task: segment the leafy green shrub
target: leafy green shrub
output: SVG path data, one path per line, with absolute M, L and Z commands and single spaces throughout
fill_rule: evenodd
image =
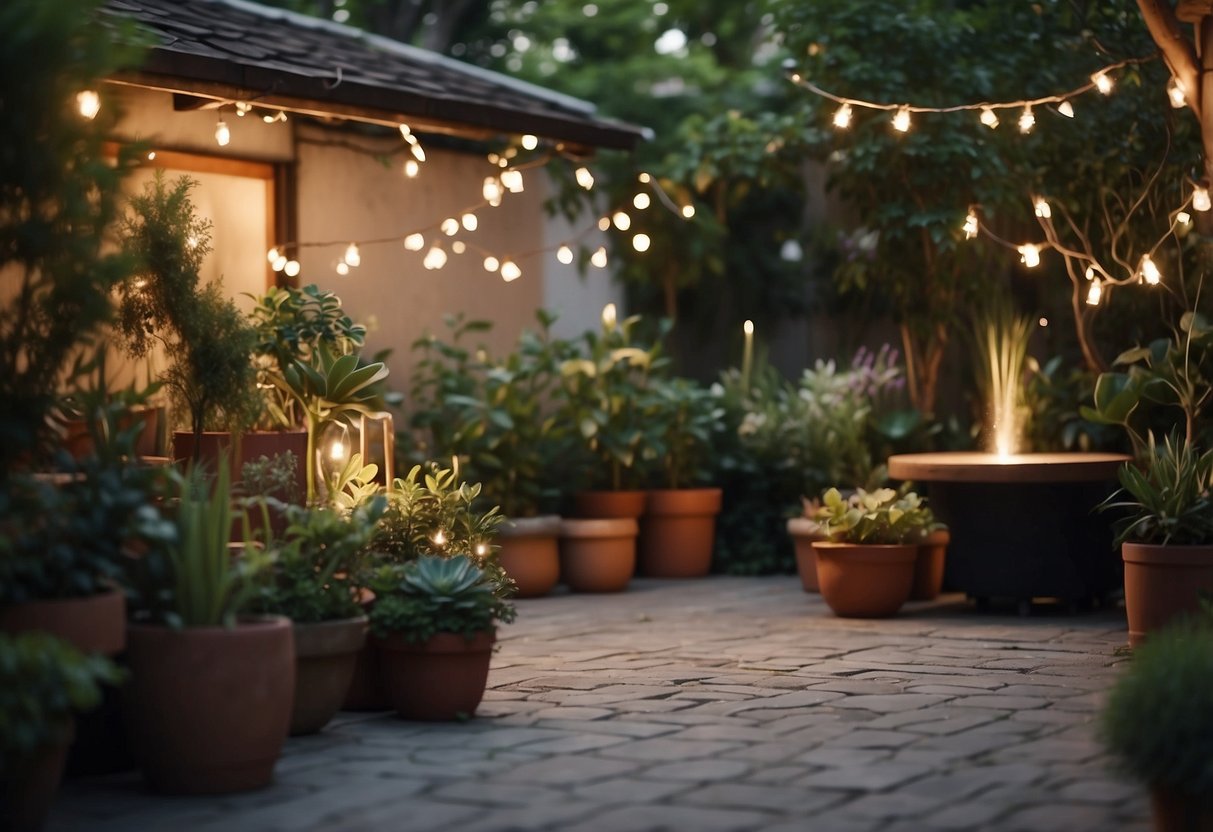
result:
M 1152 433 L 1148 436 L 1143 469 L 1131 463 L 1124 464 L 1117 474 L 1122 488 L 1101 504 L 1100 509 L 1117 511 L 1121 514 L 1113 522 L 1116 545 L 1129 541 L 1151 544 L 1205 544 L 1213 542 L 1213 496 L 1209 493 L 1213 485 L 1213 450 L 1201 453 L 1176 434 L 1167 437 L 1160 449 Z
M 924 499 L 904 488 L 900 491 L 885 487 L 872 492 L 858 489 L 848 498 L 844 498 L 836 488 L 827 489 L 823 494 L 821 507 L 809 512 L 810 518 L 817 522 L 830 541 L 858 544 L 903 544 L 920 542 L 933 530 L 940 527 L 927 507 Z
M 297 481 L 298 458 L 289 450 L 271 457 L 261 455 L 258 459 L 245 462 L 241 468 L 241 490 L 247 495 L 257 495 L 272 496 L 285 503 L 296 504 L 302 497 Z
M 370 614 L 371 630 L 380 637 L 399 632 L 412 642 L 423 642 L 439 633 L 454 633 L 468 638 L 494 627 L 497 622 L 511 622 L 515 616 L 515 608 L 500 596 L 500 584 L 466 556 L 447 557 L 427 555 L 408 563 L 384 566 L 374 573 L 370 585 L 376 596 L 376 602 Z
M 644 404 L 644 409 L 653 426 L 651 437 L 651 450 L 656 462 L 649 464 L 658 470 L 655 478 L 666 488 L 674 489 L 691 487 L 711 480 L 710 462 L 715 440 L 722 429 L 723 410 L 716 394 L 691 380 L 683 378 L 655 378 L 650 381 L 649 394 Z

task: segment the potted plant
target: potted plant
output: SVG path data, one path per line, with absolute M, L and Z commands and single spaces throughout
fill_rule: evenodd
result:
M 545 596 L 559 580 L 558 536 L 561 518 L 552 511 L 560 493 L 553 480 L 568 432 L 547 405 L 559 376 L 560 362 L 569 356 L 571 344 L 551 337 L 550 328 L 556 316 L 539 309 L 539 332 L 523 331 L 516 349 L 500 360 L 491 359 L 483 348 L 472 351 L 459 343 L 466 334 L 488 330 L 488 322 L 447 318 L 451 334 L 449 343 L 427 335 L 413 345 L 421 355 L 413 374 L 410 423 L 415 431 L 414 457 L 457 457 L 469 480 L 480 483 L 485 502 L 498 505 L 505 519 L 497 529 L 498 561 L 515 583 L 518 597 Z
M 1169 435 L 1159 447 L 1152 433 L 1148 436 L 1143 468 L 1128 462 L 1118 471 L 1121 488 L 1100 507 L 1121 513 L 1112 523 L 1124 562 L 1125 604 L 1130 646 L 1137 647 L 1149 634 L 1181 614 L 1198 611 L 1202 595 L 1213 590 L 1213 450 L 1200 452 L 1177 434 Z
M 285 616 L 291 619 L 295 654 L 295 683 L 290 728 L 291 735 L 317 733 L 327 724 L 342 705 L 350 685 L 358 652 L 364 647 L 368 622 L 360 603 L 361 556 L 375 533 L 375 525 L 387 506 L 383 497 L 376 497 L 347 512 L 331 508 L 287 507 L 288 527 L 284 535 L 273 543 L 274 559 L 249 607 L 253 612 Z
M 1213 828 L 1213 632 L 1207 620 L 1174 623 L 1152 634 L 1146 643 L 1135 649 L 1131 660 L 1111 691 L 1101 716 L 1101 739 L 1119 759 L 1121 770 L 1149 786 L 1156 832 L 1183 832 Z
M 74 735 L 74 715 L 97 708 L 102 696 L 101 684 L 118 684 L 123 675 L 111 661 L 99 655 L 84 655 L 66 642 L 44 633 L 27 633 L 14 636 L 0 633 L 0 815 L 4 828 L 18 832 L 41 829 L 64 769 L 68 748 Z
M 158 791 L 181 794 L 225 793 L 267 786 L 288 733 L 295 669 L 292 629 L 289 619 L 280 616 L 242 617 L 255 593 L 258 573 L 269 566 L 270 557 L 259 545 L 247 545 L 234 555 L 229 546 L 233 514 L 226 461 L 221 460 L 217 479 L 212 483 L 196 469 L 176 477 L 177 499 L 173 507 L 177 533 L 175 541 L 161 551 L 150 551 L 131 572 L 140 603 L 139 613 L 129 626 L 127 657 L 132 676 L 124 691 L 125 714 L 132 748 L 149 784 Z M 248 518 L 244 513 L 245 540 L 252 541 Z
M 384 565 L 369 581 L 377 599 L 371 613 L 371 627 L 382 654 L 382 666 L 394 708 L 403 718 L 419 720 L 454 720 L 473 716 L 486 687 L 497 622 L 511 622 L 516 612 L 501 596 L 501 587 L 468 556 L 425 555 L 407 563 Z
M 914 583 L 915 567 L 920 545 L 935 524 L 922 499 L 913 492 L 882 488 L 870 493 L 860 488 L 848 499 L 844 499 L 837 488 L 829 488 L 823 495 L 818 517 L 825 539 L 812 543 L 817 555 L 817 572 L 822 597 L 836 614 L 845 617 L 886 617 L 894 614 L 909 597 Z
M 638 552 L 639 572 L 652 577 L 689 577 L 706 575 L 710 570 L 715 538 L 715 519 L 721 508 L 721 488 L 695 487 L 707 477 L 707 459 L 723 415 L 716 396 L 710 391 L 687 379 L 659 379 L 651 381 L 647 406 L 655 431 L 654 454 L 657 458 L 662 487 L 647 491 L 645 513 L 640 525 Z

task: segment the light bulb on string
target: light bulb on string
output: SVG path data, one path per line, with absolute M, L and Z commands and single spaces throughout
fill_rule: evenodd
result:
M 424 238 L 422 234 L 418 233 L 414 233 L 404 237 L 403 245 L 406 250 L 413 251 L 420 251 L 424 246 Z
M 343 259 L 350 267 L 357 267 L 361 264 L 360 252 L 356 243 L 351 242 L 345 251 Z
M 459 255 L 463 254 L 466 250 L 466 244 L 460 240 L 455 240 L 451 245 L 452 253 Z
M 904 133 L 910 129 L 911 123 L 911 115 L 908 107 L 902 106 L 896 112 L 892 120 L 892 126 L 894 130 Z
M 1108 95 L 1112 92 L 1113 84 L 1111 77 L 1101 70 L 1095 73 L 1091 76 L 1091 80 L 1096 88 L 1101 94 Z
M 460 221 L 464 229 L 470 232 L 477 230 L 478 226 L 478 218 L 476 214 L 468 212 L 463 214 L 460 219 Z
M 643 184 L 647 184 L 650 183 L 652 178 L 650 174 L 646 172 L 641 172 L 638 176 L 638 181 Z
M 448 217 L 441 222 L 440 229 L 445 236 L 454 236 L 460 230 L 460 222 L 456 219 L 452 217 Z
M 527 151 L 535 150 L 538 146 L 538 138 L 534 135 L 530 134 L 526 134 L 521 137 L 520 145 Z
M 81 116 L 88 120 L 92 120 L 96 117 L 100 110 L 101 105 L 99 94 L 93 90 L 84 90 L 76 94 L 76 100 L 78 109 Z
M 633 247 L 636 251 L 641 253 L 645 252 L 650 248 L 651 240 L 647 234 L 639 233 L 634 235 L 632 241 Z
M 851 106 L 847 103 L 843 103 L 834 114 L 833 119 L 834 126 L 840 129 L 847 129 L 851 124 L 853 115 Z
M 626 212 L 618 211 L 612 217 L 613 223 L 618 230 L 626 232 L 630 228 L 631 222 L 630 217 Z
M 1021 133 L 1026 134 L 1031 132 L 1035 125 L 1036 120 L 1030 105 L 1024 107 L 1025 108 L 1018 121 L 1018 126 Z
M 686 219 L 690 219 L 694 217 L 696 212 L 695 206 L 691 204 L 687 204 L 681 207 L 681 215 Z
M 980 120 L 982 124 L 992 129 L 997 127 L 1000 121 L 994 110 L 990 107 L 986 106 L 981 108 Z
M 1172 107 L 1178 109 L 1183 108 L 1186 104 L 1186 97 L 1184 88 L 1173 75 L 1167 82 L 1166 89 L 1169 100 Z
M 607 252 L 605 246 L 601 246 L 591 255 L 590 260 L 591 264 L 598 268 L 606 268 L 608 261 Z
M 611 218 L 603 216 L 598 221 L 598 227 L 600 231 L 607 231 L 611 226 Z
M 423 266 L 428 270 L 440 270 L 446 263 L 448 258 L 444 249 L 435 242 L 427 252 L 423 260 Z
M 415 159 L 407 159 L 403 166 L 404 175 L 408 178 L 414 178 L 418 175 L 420 167 L 418 163 Z
M 423 149 L 419 143 L 413 143 L 410 147 L 411 152 L 417 162 L 426 162 L 426 157 Z
M 283 272 L 289 277 L 297 277 L 301 270 L 301 264 L 296 260 L 288 260 L 284 267 Z
M 594 177 L 587 167 L 579 167 L 575 172 L 575 177 L 578 184 L 584 189 L 589 190 L 594 186 Z
M 1206 186 L 1198 185 L 1193 188 L 1192 197 L 1192 206 L 1195 211 L 1204 212 L 1209 211 L 1213 204 L 1210 199 L 1209 189 Z
M 497 272 L 500 264 L 497 258 L 493 256 L 486 256 L 483 262 L 484 269 L 489 272 Z
M 1181 225 L 1186 226 L 1190 224 L 1192 220 L 1191 215 L 1185 211 L 1179 211 L 1176 216 L 1176 222 Z
M 1089 287 L 1086 298 L 1086 304 L 1093 306 L 1099 305 L 1103 292 L 1102 285 L 1099 280 L 1094 280 Z
M 268 262 L 273 263 L 279 256 L 279 250 L 275 247 L 271 247 L 267 253 L 267 258 Z
M 495 177 L 485 177 L 482 188 L 482 194 L 485 200 L 492 204 L 496 201 L 500 201 L 502 194 L 502 186 L 500 181 Z
M 502 279 L 507 283 L 516 280 L 521 277 L 522 273 L 518 265 L 511 260 L 507 259 L 501 265 L 500 271 Z
M 343 261 L 337 261 L 335 268 L 336 273 L 341 276 L 346 276 L 349 274 L 350 270 L 349 266 Z
M 1161 274 L 1157 266 L 1148 254 L 1142 257 L 1140 265 L 1140 272 L 1146 283 L 1150 285 L 1158 285 L 1161 280 Z
M 228 126 L 221 117 L 217 122 L 214 135 L 216 143 L 221 147 L 229 145 L 231 137 L 230 130 Z
M 279 254 L 272 264 L 272 269 L 276 272 L 282 272 L 288 263 L 288 258 Z
M 524 189 L 523 177 L 521 171 L 515 170 L 506 170 L 502 172 L 500 179 L 502 185 L 511 193 L 521 193 Z
M 1048 202 L 1042 198 L 1037 198 L 1034 202 L 1034 208 L 1035 216 L 1039 218 L 1046 219 L 1051 218 L 1051 208 Z
M 617 308 L 615 303 L 606 303 L 603 308 L 601 317 L 604 328 L 611 329 L 615 327 L 617 320 Z
M 1035 244 L 1025 244 L 1019 246 L 1017 250 L 1021 256 L 1021 262 L 1028 268 L 1033 268 L 1039 265 L 1040 261 L 1040 247 Z
M 480 542 L 476 544 L 474 551 L 476 555 L 482 558 L 488 554 L 488 547 L 484 542 Z
M 962 230 L 966 239 L 973 239 L 978 235 L 979 229 L 979 221 L 975 211 L 970 210 L 965 219 Z
M 155 151 L 149 151 L 146 157 L 148 161 L 154 161 L 157 155 Z
M 448 539 L 445 533 L 441 528 L 440 530 L 435 531 L 431 538 L 432 541 L 437 547 L 444 547 Z
M 1067 118 L 1074 118 L 1075 114 L 1073 107 L 1070 101 L 1064 100 L 1057 106 L 1057 112 Z
M 643 210 L 647 209 L 651 205 L 651 200 L 648 194 L 643 192 L 640 192 L 635 195 L 633 199 L 633 204 L 636 209 Z
M 245 117 L 252 109 L 252 105 L 244 101 L 237 101 L 235 104 L 236 113 L 238 117 Z
M 574 257 L 572 249 L 567 244 L 563 244 L 558 249 L 556 253 L 556 257 L 559 262 L 566 265 L 571 264 L 573 261 Z

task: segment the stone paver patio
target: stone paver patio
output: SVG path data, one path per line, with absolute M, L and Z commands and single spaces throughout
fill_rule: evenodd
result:
M 1093 719 L 1123 657 L 1124 613 L 1011 615 L 981 614 L 953 599 L 909 606 L 894 620 L 862 621 L 835 619 L 818 596 L 803 593 L 796 578 L 714 578 L 696 581 L 635 581 L 630 592 L 612 596 L 564 595 L 519 602 L 519 622 L 503 630 L 484 704 L 473 722 L 435 725 L 409 723 L 381 714 L 344 714 L 320 736 L 289 740 L 274 786 L 261 792 L 214 798 L 165 798 L 148 794 L 134 774 L 65 783 L 53 813 L 49 830 L 213 830 L 221 832 L 264 830 L 610 830 L 829 830 L 1148 830 L 1146 792 L 1112 775 L 1094 735 Z

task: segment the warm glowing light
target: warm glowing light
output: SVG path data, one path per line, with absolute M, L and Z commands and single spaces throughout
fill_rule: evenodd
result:
M 1176 221 L 1180 224 L 1185 226 L 1190 224 L 1192 220 L 1191 215 L 1185 211 L 1180 211 L 1176 216 Z
M 422 234 L 418 233 L 414 233 L 405 237 L 403 243 L 405 249 L 411 251 L 420 251 L 424 246 L 424 238 Z
M 572 249 L 567 245 L 561 245 L 556 252 L 556 257 L 559 262 L 566 265 L 573 263 L 574 255 Z
M 1096 280 L 1090 284 L 1085 303 L 1092 306 L 1098 306 L 1102 297 L 1103 289 L 1100 281 Z
M 1171 106 L 1176 109 L 1183 108 L 1186 104 L 1185 90 L 1176 78 L 1172 76 L 1167 83 L 1166 89 Z
M 244 101 L 237 101 L 235 104 L 236 113 L 238 117 L 243 117 L 252 110 L 252 105 Z
M 833 122 L 834 126 L 840 129 L 847 129 L 851 125 L 852 119 L 852 109 L 849 104 L 845 103 L 834 113 Z
M 978 218 L 975 212 L 970 210 L 965 219 L 962 229 L 966 239 L 973 239 L 978 235 L 979 229 L 979 223 Z
M 615 303 L 608 303 L 603 307 L 602 314 L 602 322 L 604 327 L 611 330 L 616 325 L 617 317 L 617 309 Z
M 149 151 L 146 158 L 149 161 L 155 160 L 156 156 L 157 155 L 155 151 Z
M 1208 189 L 1202 186 L 1197 186 L 1193 188 L 1192 199 L 1192 206 L 1194 210 L 1201 212 L 1208 212 L 1213 205 L 1210 199 L 1210 195 Z
M 641 172 L 638 176 L 638 181 L 643 184 L 648 184 L 651 180 L 651 175 L 646 172 Z
M 612 221 L 616 228 L 621 231 L 625 231 L 629 230 L 631 223 L 630 217 L 626 212 L 618 211 L 612 217 Z
M 407 141 L 412 137 L 411 129 L 407 124 L 401 123 L 399 126 L 399 130 L 403 138 Z
M 1085 278 L 1089 281 L 1094 280 L 1097 274 L 1094 266 L 1088 266 L 1085 272 Z
M 442 233 L 448 236 L 453 236 L 460 230 L 460 224 L 458 220 L 452 217 L 443 220 L 440 226 Z
M 231 138 L 230 129 L 221 118 L 217 122 L 214 135 L 216 143 L 220 146 L 227 146 Z
M 1039 218 L 1047 219 L 1051 218 L 1051 208 L 1048 202 L 1042 198 L 1037 198 L 1034 203 L 1034 207 L 1035 215 Z
M 410 146 L 410 150 L 415 159 L 419 162 L 424 162 L 427 160 L 423 149 L 419 143 L 412 143 Z
M 494 177 L 485 177 L 482 188 L 482 194 L 485 200 L 491 203 L 495 201 L 499 201 L 502 195 L 502 186 L 498 179 Z
M 454 254 L 461 255 L 466 251 L 466 244 L 460 240 L 455 240 L 451 245 L 451 249 Z
M 522 273 L 520 267 L 511 260 L 506 259 L 501 265 L 500 271 L 502 278 L 505 282 L 511 282 L 521 277 Z
M 1038 322 L 1040 327 L 1047 327 L 1049 324 L 1047 317 L 1041 317 Z
M 447 541 L 447 538 L 443 530 L 439 529 L 432 536 L 432 542 L 437 546 L 441 547 L 445 545 Z
M 406 177 L 410 178 L 414 178 L 418 175 L 420 167 L 417 161 L 413 159 L 409 159 L 404 162 L 403 171 Z
M 329 455 L 330 459 L 334 461 L 340 461 L 344 459 L 346 455 L 345 444 L 340 440 L 334 440 L 331 445 Z
M 604 216 L 598 220 L 598 227 L 600 231 L 607 231 L 611 226 L 611 222 L 610 218 Z
M 276 247 L 272 247 L 267 253 L 267 258 L 268 262 L 272 263 L 278 259 L 280 253 Z
M 345 252 L 343 259 L 351 267 L 358 267 L 361 261 L 360 254 L 358 247 L 355 243 L 350 243 Z
M 1073 119 L 1075 114 L 1072 104 L 1068 100 L 1063 100 L 1058 106 L 1057 110 L 1062 116 Z
M 77 93 L 76 97 L 77 105 L 80 113 L 83 117 L 90 120 L 94 119 L 99 112 L 101 104 L 99 94 L 93 90 L 85 90 Z
M 538 145 L 538 138 L 534 135 L 526 134 L 521 137 L 521 145 L 526 151 L 535 150 Z
M 471 213 L 465 213 L 461 216 L 460 221 L 464 229 L 470 232 L 475 231 L 478 226 L 478 219 L 476 215 Z
M 651 200 L 648 194 L 643 192 L 640 192 L 635 195 L 633 199 L 633 204 L 636 209 L 643 210 L 647 209 L 651 205 Z
M 647 234 L 639 233 L 634 235 L 632 240 L 633 248 L 638 252 L 644 253 L 650 248 L 651 240 Z
M 911 123 L 911 116 L 909 108 L 903 106 L 897 110 L 892 120 L 893 129 L 899 132 L 905 133 L 910 129 Z
M 349 274 L 350 270 L 349 266 L 343 261 L 339 261 L 335 267 L 336 273 L 341 276 L 346 276 Z
M 488 548 L 485 543 L 481 542 L 476 545 L 475 550 L 475 554 L 480 557 L 484 557 L 488 552 Z
M 754 325 L 752 320 L 746 320 L 743 324 L 743 331 L 744 335 L 748 336 L 752 336 L 754 332 Z
M 601 246 L 591 255 L 590 260 L 591 264 L 598 268 L 605 268 L 608 261 L 606 247 Z
M 497 258 L 492 256 L 487 256 L 483 262 L 484 269 L 489 272 L 497 272 L 499 268 L 499 262 Z
M 448 257 L 444 249 L 435 243 L 427 252 L 423 260 L 423 266 L 429 270 L 436 270 L 440 269 L 446 264 Z
M 1033 268 L 1040 264 L 1040 246 L 1033 244 L 1025 244 L 1018 247 L 1018 251 L 1021 256 L 1021 260 L 1026 267 Z
M 1031 106 L 1026 106 L 1018 121 L 1018 125 L 1020 132 L 1026 134 L 1032 131 L 1036 122 Z
M 1161 274 L 1157 266 L 1149 255 L 1143 255 L 1140 265 L 1140 270 L 1145 282 L 1151 285 L 1156 285 L 1160 283 L 1161 279 Z
M 997 115 L 991 107 L 983 107 L 981 111 L 980 118 L 981 123 L 992 129 L 997 127 L 999 125 L 1000 121 Z
M 1099 92 L 1105 95 L 1110 94 L 1113 88 L 1113 81 L 1105 72 L 1099 71 L 1091 76 L 1092 81 Z
M 511 193 L 518 193 L 523 192 L 524 188 L 523 177 L 521 171 L 515 170 L 506 170 L 502 172 L 500 179 L 503 186 Z
M 587 167 L 579 167 L 575 172 L 575 177 L 578 184 L 586 190 L 592 189 L 594 182 L 594 177 Z
M 280 255 L 272 262 L 272 267 L 274 271 L 279 272 L 283 270 L 287 264 L 288 260 L 285 256 Z
M 301 267 L 300 263 L 296 260 L 289 260 L 285 265 L 283 271 L 289 277 L 295 277 L 300 273 Z
M 687 219 L 694 218 L 696 210 L 694 205 L 688 204 L 682 207 L 681 212 L 683 217 Z

